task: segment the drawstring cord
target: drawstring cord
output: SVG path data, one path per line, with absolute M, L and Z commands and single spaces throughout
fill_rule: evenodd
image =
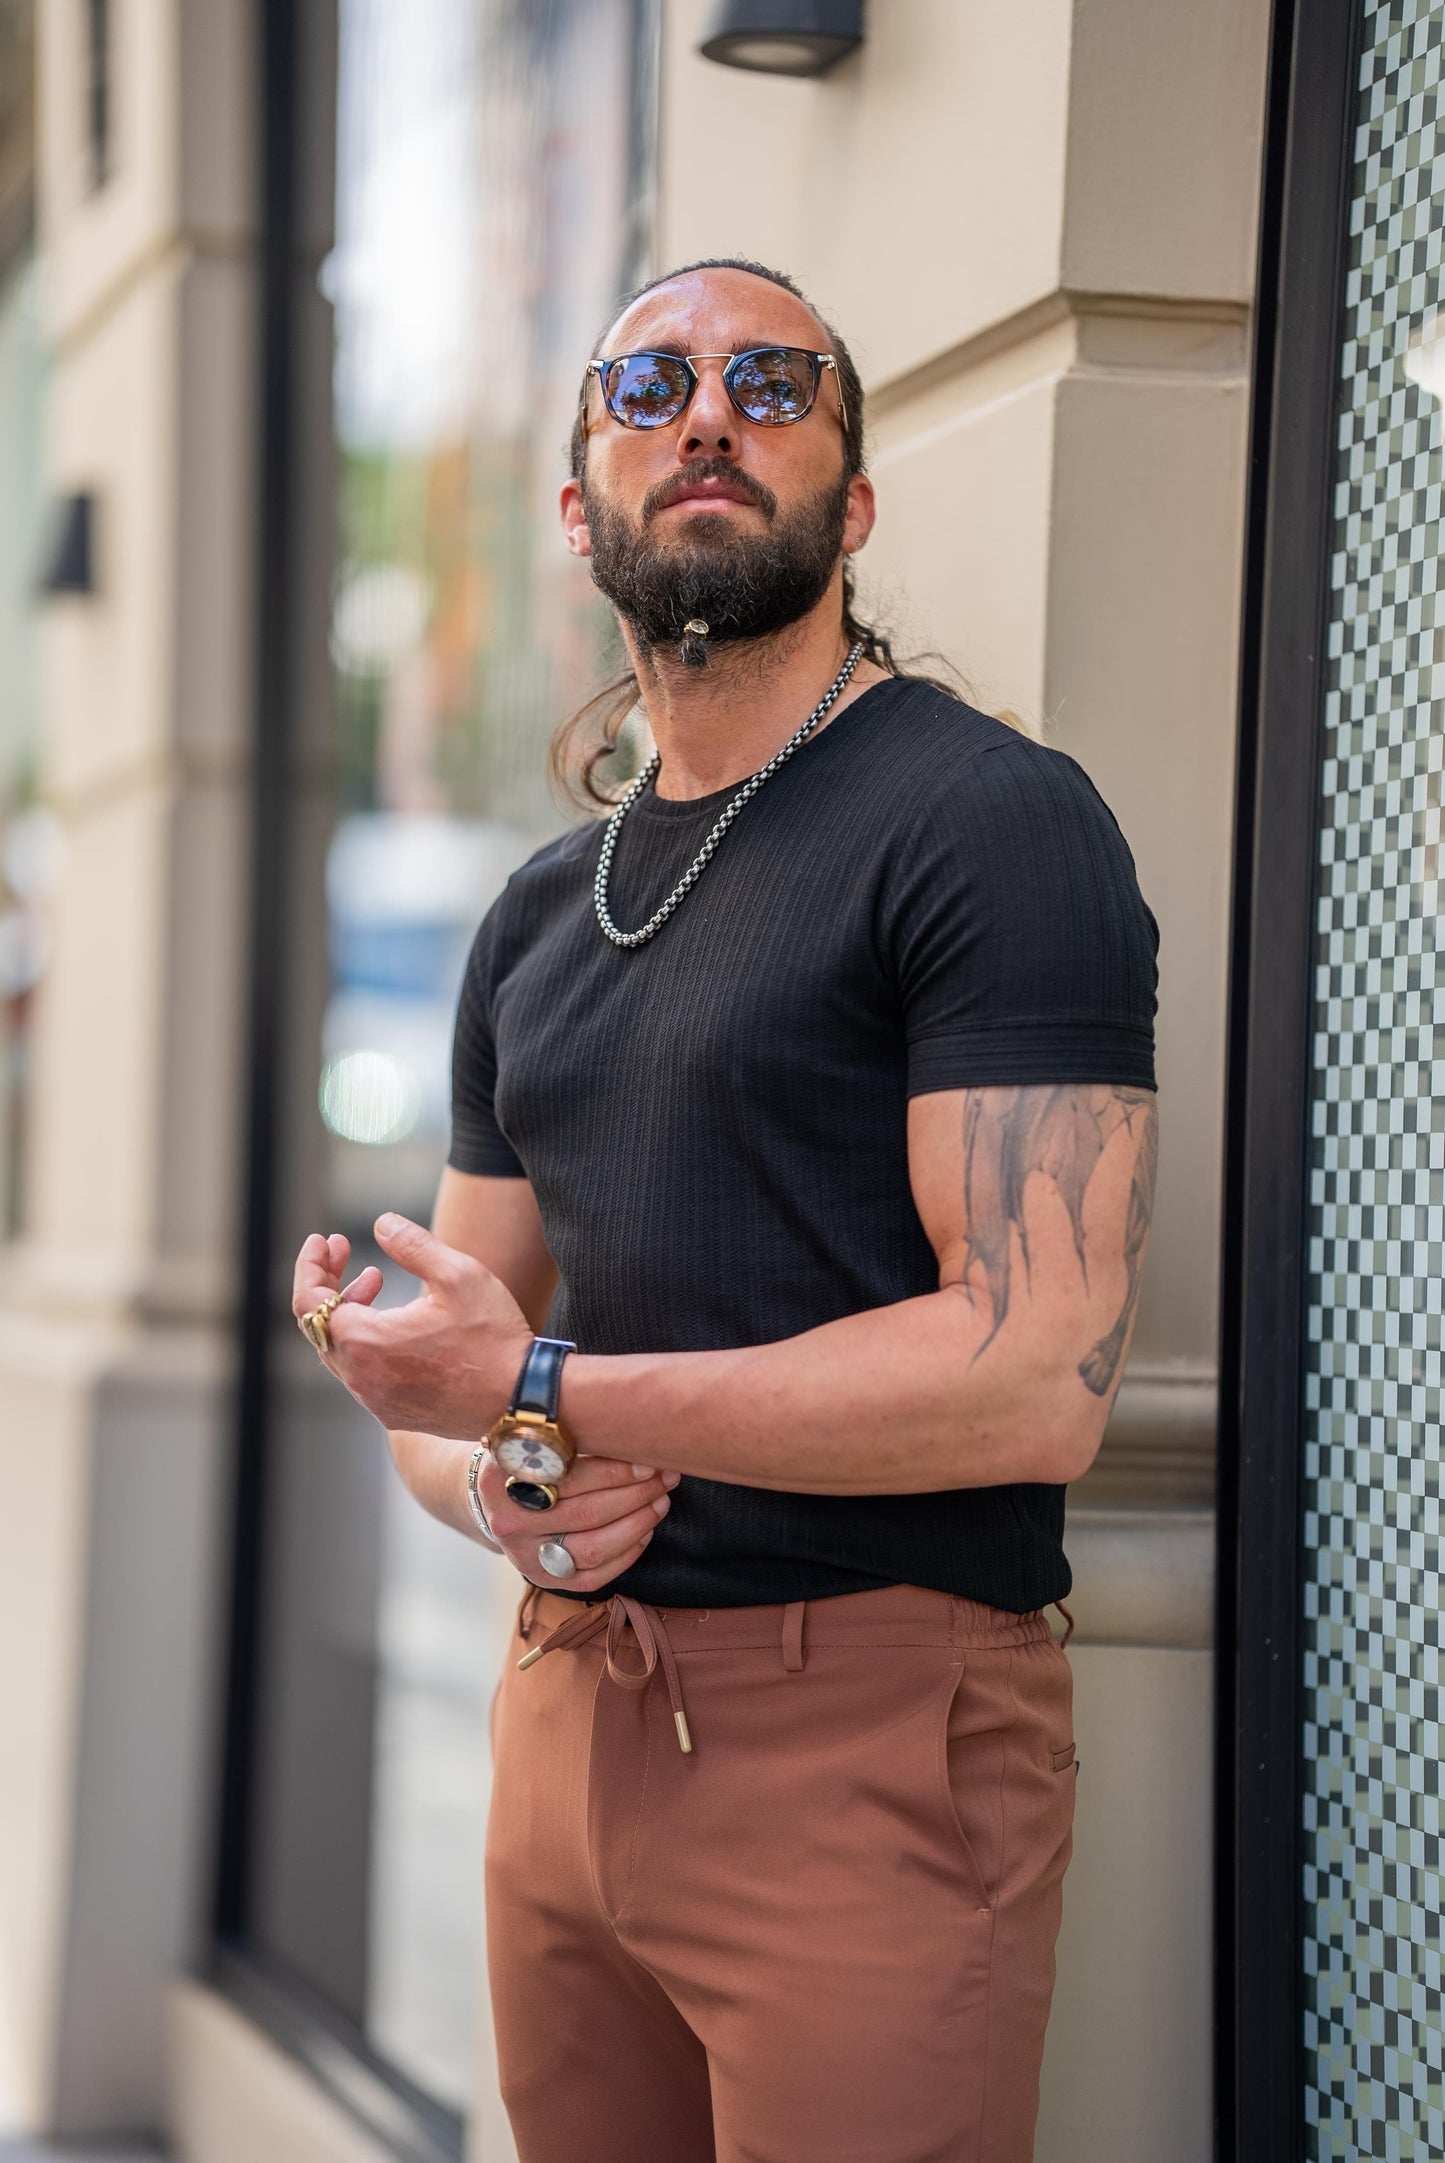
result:
M 606 1661 L 609 1678 L 626 1689 L 644 1690 L 661 1662 L 681 1751 L 691 1754 L 693 1747 L 683 1702 L 677 1665 L 664 1622 L 656 1609 L 623 1595 L 615 1595 L 605 1605 L 585 1609 L 563 1621 L 517 1662 L 518 1670 L 526 1670 L 551 1651 L 579 1646 L 607 1630 Z M 642 1653 L 642 1668 L 623 1667 L 618 1657 L 624 1633 L 630 1624 Z
M 584 1606 L 568 1616 L 517 1661 L 518 1670 L 526 1670 L 552 1651 L 579 1647 L 606 1632 L 606 1667 L 612 1681 L 625 1689 L 646 1690 L 660 1663 L 666 1683 L 679 1745 L 684 1754 L 692 1754 L 693 1745 L 683 1702 L 678 1666 L 663 1617 L 656 1608 L 618 1593 L 601 1604 Z M 802 1672 L 806 1659 L 804 1638 L 807 1602 L 798 1600 L 783 1606 L 780 1651 L 785 1672 Z M 519 1610 L 518 1631 L 524 1643 L 530 1639 L 540 1589 L 530 1585 Z M 620 1657 L 622 1641 L 630 1625 L 643 1657 L 641 1668 L 622 1665 Z M 1062 1601 L 1053 1603 L 1067 1624 L 1061 1642 L 1066 1647 L 1075 1630 L 1074 1616 Z

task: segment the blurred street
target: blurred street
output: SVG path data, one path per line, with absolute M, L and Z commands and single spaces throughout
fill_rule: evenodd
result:
M 72 2147 L 0 2140 L 0 2163 L 163 2163 L 163 2151 L 150 2146 L 122 2145 Z

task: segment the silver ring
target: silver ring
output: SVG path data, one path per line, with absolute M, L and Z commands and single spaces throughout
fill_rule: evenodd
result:
M 577 1565 L 560 1536 L 556 1536 L 541 1543 L 538 1552 L 538 1559 L 541 1566 L 547 1573 L 555 1578 L 568 1578 L 576 1573 Z

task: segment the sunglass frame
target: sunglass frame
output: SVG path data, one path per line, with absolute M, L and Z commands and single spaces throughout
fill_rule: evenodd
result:
M 824 371 L 831 370 L 837 387 L 840 419 L 846 435 L 848 425 L 846 403 L 836 357 L 831 354 L 771 342 L 734 353 L 701 353 L 683 355 L 658 349 L 642 348 L 589 360 L 581 388 L 580 403 L 585 407 L 588 382 L 595 373 L 605 409 L 617 423 L 633 432 L 646 433 L 672 424 L 685 413 L 701 381 L 693 362 L 716 358 L 727 363 L 723 371 L 723 384 L 730 401 L 743 418 L 758 426 L 789 426 L 806 419 L 815 407 Z M 762 420 L 746 411 L 735 392 L 733 379 L 740 364 L 763 353 L 798 355 L 808 360 L 812 368 L 812 388 L 803 410 L 784 419 Z M 677 410 L 654 423 L 641 423 L 625 418 L 614 406 L 607 387 L 607 371 L 617 363 L 635 359 L 664 359 L 682 367 L 689 378 L 688 390 Z

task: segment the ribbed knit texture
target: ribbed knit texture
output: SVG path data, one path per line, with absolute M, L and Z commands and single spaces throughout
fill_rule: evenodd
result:
M 454 1051 L 452 1165 L 464 1172 L 530 1178 L 561 1279 L 546 1329 L 596 1354 L 703 1349 L 767 1342 L 936 1289 L 938 1268 L 910 1197 L 905 1115 L 909 1095 L 990 1083 L 1103 1082 L 1152 1087 L 1156 933 L 1115 820 L 1077 764 L 927 686 L 892 680 L 869 689 L 773 777 L 742 812 L 678 913 L 643 947 L 620 951 L 598 929 L 591 899 L 601 828 L 576 830 L 544 848 L 515 876 L 478 931 L 459 1003 Z M 819 1497 L 685 1479 L 644 1558 L 610 1587 L 665 1606 L 780 1602 L 909 1581 L 1024 1612 L 1067 1593 L 1062 1487 L 1023 1485 L 900 1496 Z M 684 803 L 643 795 L 625 819 L 609 888 L 613 918 L 624 930 L 645 921 L 682 873 L 733 790 Z

